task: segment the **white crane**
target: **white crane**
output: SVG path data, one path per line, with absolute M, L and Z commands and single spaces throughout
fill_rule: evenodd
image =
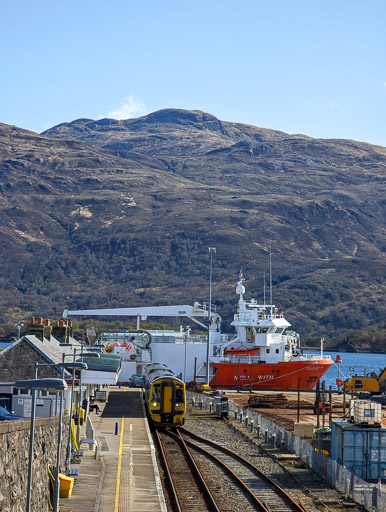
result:
M 140 320 L 145 320 L 149 317 L 186 317 L 198 324 L 206 329 L 209 327 L 197 320 L 197 317 L 210 317 L 210 329 L 214 331 L 220 331 L 221 317 L 215 311 L 210 311 L 210 315 L 206 304 L 201 305 L 196 301 L 193 306 L 189 305 L 162 306 L 152 307 L 120 308 L 85 310 L 64 310 L 61 316 L 65 319 L 71 316 L 133 316 L 137 318 L 137 329 L 140 329 Z

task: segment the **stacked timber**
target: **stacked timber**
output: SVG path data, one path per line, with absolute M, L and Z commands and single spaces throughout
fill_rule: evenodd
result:
M 250 396 L 248 402 L 248 406 L 254 408 L 274 408 L 272 409 L 281 408 L 288 408 L 288 401 L 286 397 L 283 393 L 271 394 L 262 393 L 260 394 L 254 394 Z

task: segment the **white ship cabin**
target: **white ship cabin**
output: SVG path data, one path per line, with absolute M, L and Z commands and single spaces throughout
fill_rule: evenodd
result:
M 217 346 L 218 355 L 231 362 L 239 359 L 252 358 L 254 362 L 267 363 L 275 363 L 281 361 L 287 361 L 300 354 L 300 348 L 299 335 L 292 331 L 285 331 L 291 325 L 273 304 L 267 305 L 258 304 L 256 300 L 244 301 L 245 288 L 239 280 L 235 292 L 239 294 L 238 310 L 231 325 L 235 326 L 236 334 L 233 339 L 224 346 Z

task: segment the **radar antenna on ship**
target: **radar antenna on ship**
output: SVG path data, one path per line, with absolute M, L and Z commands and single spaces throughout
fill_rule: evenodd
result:
M 240 272 L 239 277 L 239 281 L 237 281 L 236 292 L 236 293 L 240 295 L 240 300 L 242 300 L 242 296 L 245 292 L 245 288 L 242 283 L 243 283 L 243 275 L 241 271 Z

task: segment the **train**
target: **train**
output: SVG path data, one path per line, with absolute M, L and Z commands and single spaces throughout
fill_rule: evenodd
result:
M 144 398 L 149 416 L 156 427 L 176 427 L 184 424 L 184 418 L 186 411 L 186 394 L 185 383 L 174 374 L 165 364 L 159 363 L 153 363 L 145 366 L 143 378 L 144 380 Z

